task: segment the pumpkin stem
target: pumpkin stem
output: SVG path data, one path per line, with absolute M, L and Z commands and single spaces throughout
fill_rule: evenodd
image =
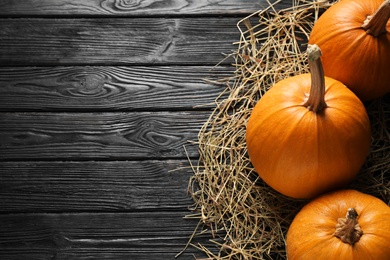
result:
M 364 22 L 363 23 L 362 27 L 367 33 L 376 37 L 383 33 L 384 33 L 388 30 L 386 30 L 387 23 L 390 18 L 390 0 L 385 0 L 381 5 L 376 12 L 372 15 L 368 16 Z
M 327 107 L 324 97 L 325 97 L 325 80 L 323 67 L 320 58 L 322 54 L 320 48 L 316 44 L 311 45 L 309 44 L 307 49 L 309 66 L 311 73 L 311 87 L 309 96 L 307 100 L 304 104 L 308 109 L 316 113 L 320 112 Z
M 359 241 L 360 237 L 364 234 L 360 227 L 357 220 L 358 215 L 355 209 L 353 208 L 349 208 L 348 210 L 345 218 L 339 218 L 336 226 L 336 230 L 334 234 L 337 237 L 343 242 L 352 245 Z

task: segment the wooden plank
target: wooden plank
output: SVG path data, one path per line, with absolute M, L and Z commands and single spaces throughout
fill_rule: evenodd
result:
M 236 26 L 239 18 L 222 18 L 194 18 L 190 19 L 142 18 L 137 19 L 115 18 L 100 19 L 96 18 L 86 19 L 56 19 L 52 18 L 0 19 L 0 64 L 8 66 L 21 65 L 25 66 L 32 65 L 36 66 L 41 65 L 108 65 L 141 64 L 156 65 L 160 64 L 203 65 L 214 65 L 224 58 L 223 53 L 231 53 L 234 48 L 233 42 L 239 41 L 239 32 Z M 225 64 L 233 61 L 227 60 Z
M 135 259 L 140 260 L 171 259 L 183 249 L 196 226 L 197 221 L 182 219 L 189 212 L 161 212 L 109 214 L 105 213 L 83 214 L 20 214 L 0 215 L 0 259 Z M 178 259 L 193 259 L 192 253 L 198 251 L 191 250 Z
M 50 249 L 40 248 L 36 249 L 32 248 L 20 249 L 4 249 L 0 254 L 1 260 L 22 260 L 26 259 L 31 260 L 89 260 L 94 259 L 117 260 L 175 260 L 173 259 L 182 260 L 192 260 L 196 259 L 203 260 L 208 260 L 207 256 L 198 250 L 191 247 L 184 252 L 180 257 L 175 258 L 175 255 L 182 249 L 182 245 L 167 248 L 153 247 L 155 249 L 148 248 L 148 250 L 142 251 L 145 250 L 141 247 L 139 251 L 117 248 L 89 248 L 85 249 L 81 248 L 59 249 Z M 205 241 L 201 243 L 205 246 Z
M 0 162 L 0 213 L 53 212 L 112 212 L 157 210 L 184 210 L 193 203 L 186 191 L 191 174 L 190 163 L 186 160 L 165 160 L 163 161 L 133 161 L 61 162 Z
M 0 113 L 0 160 L 12 160 L 17 159 L 32 160 L 69 159 L 76 160 L 95 159 L 128 160 L 162 158 L 187 158 L 183 146 L 196 139 L 201 126 L 206 122 L 210 112 L 193 111 L 191 112 L 146 112 L 124 113 Z M 198 155 L 196 146 L 188 145 L 188 156 L 193 157 Z
M 0 16 L 26 16 L 24 15 L 38 16 L 52 15 L 59 16 L 84 16 L 88 15 L 99 16 L 132 16 L 171 15 L 227 15 L 225 14 L 235 15 L 252 13 L 265 5 L 265 0 L 221 0 L 217 1 L 201 0 L 191 1 L 181 0 L 163 1 L 165 0 L 153 1 L 149 0 L 139 1 L 107 0 L 91 0 L 87 1 L 71 0 L 32 0 L 14 1 L 0 1 Z
M 214 100 L 219 96 L 226 86 L 219 85 L 206 82 L 205 78 L 214 80 L 234 76 L 233 67 L 172 66 L 162 67 L 121 67 L 79 66 L 77 67 L 8 67 L 0 68 L 0 111 L 35 111 L 39 110 L 56 111 L 104 111 L 117 110 L 126 111 L 159 110 L 190 110 L 197 106 L 201 109 L 209 109 L 214 107 Z

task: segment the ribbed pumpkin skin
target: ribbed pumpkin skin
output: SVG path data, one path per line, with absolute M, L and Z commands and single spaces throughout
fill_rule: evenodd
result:
M 341 259 L 350 260 L 390 260 L 390 208 L 382 201 L 370 195 L 359 192 L 355 190 L 340 190 L 332 193 L 323 195 L 306 204 L 296 216 L 291 224 L 287 234 L 287 255 L 289 260 L 310 260 L 314 259 L 319 260 Z M 356 209 L 358 215 L 358 223 L 362 229 L 363 233 L 359 241 L 352 245 L 343 242 L 338 238 L 333 235 L 335 231 L 335 227 L 339 218 L 345 218 L 347 210 L 352 207 Z
M 351 91 L 338 81 L 325 77 L 325 101 L 328 107 L 318 114 L 309 110 L 303 105 L 310 91 L 311 81 L 310 74 L 303 74 L 280 81 L 274 85 L 259 101 L 254 108 L 247 124 L 246 141 L 250 160 L 262 179 L 270 186 L 284 195 L 296 198 L 311 198 L 330 190 L 344 186 L 354 178 L 363 164 L 368 153 L 370 142 L 370 123 L 365 108 L 359 99 Z
M 322 61 L 325 75 L 340 81 L 348 87 L 363 101 L 372 100 L 380 97 L 390 92 L 390 20 L 387 24 L 387 33 L 384 33 L 377 37 L 368 34 L 361 27 L 367 16 L 373 14 L 383 2 L 383 0 L 344 0 L 335 4 L 323 13 L 315 24 L 312 30 L 309 41 L 310 44 L 316 44 L 321 48 L 322 54 Z

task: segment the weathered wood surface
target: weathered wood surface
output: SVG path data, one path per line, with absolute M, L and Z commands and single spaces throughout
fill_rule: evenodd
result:
M 249 0 L 189 0 L 136 0 L 90 0 L 86 1 L 74 0 L 25 0 L 21 1 L 7 0 L 0 1 L 0 15 L 7 16 L 24 16 L 28 15 L 37 16 L 70 16 L 86 15 L 101 16 L 152 16 L 161 15 L 165 16 L 170 15 L 240 15 L 249 14 L 265 5 L 259 1 Z
M 109 18 L 103 19 L 95 18 L 87 19 L 83 18 L 77 19 L 36 18 L 0 19 L 0 64 L 13 65 L 98 65 L 149 64 L 154 65 L 158 64 L 205 65 L 214 65 L 224 58 L 223 53 L 231 53 L 234 48 L 233 42 L 238 40 L 238 31 L 236 25 L 239 18 L 176 18 L 172 19 L 160 18 L 151 19 L 147 18 L 130 19 L 124 18 Z M 224 63 L 231 63 L 233 60 L 228 60 Z
M 87 159 L 135 160 L 145 158 L 187 158 L 183 146 L 188 145 L 189 140 L 195 141 L 200 128 L 208 118 L 209 113 L 201 111 L 175 113 L 169 112 L 105 113 L 0 113 L 1 124 L 0 133 L 0 145 L 1 149 L 0 160 L 14 160 L 20 158 L 29 160 L 70 159 L 80 160 Z M 197 150 L 195 146 L 190 145 L 187 151 L 189 157 L 197 156 Z
M 226 86 L 208 82 L 205 80 L 216 80 L 233 76 L 233 67 L 180 66 L 125 67 L 77 66 L 77 67 L 0 67 L 0 111 L 38 111 L 42 110 L 53 111 L 132 111 L 177 110 L 212 109 L 215 99 L 219 96 Z
M 210 115 L 214 100 L 226 86 L 204 82 L 205 78 L 224 78 L 233 74 L 232 58 L 222 61 L 223 66 L 209 71 L 236 47 L 233 43 L 239 40 L 239 32 L 236 27 L 237 22 L 245 16 L 267 5 L 266 1 L 238 0 L 197 1 L 175 0 L 141 0 L 137 1 L 115 0 L 28 0 L 22 1 L 0 0 L 0 259 L 149 259 L 171 259 L 183 249 L 197 224 L 197 220 L 184 220 L 184 216 L 192 213 L 187 209 L 193 203 L 187 192 L 188 179 L 192 174 L 187 156 L 197 163 L 197 146 L 187 143 L 196 139 L 200 128 Z M 190 247 L 178 260 L 206 256 Z M 199 237 L 201 243 L 208 243 L 208 237 Z
M 186 234 L 191 234 L 197 221 L 177 221 L 177 218 L 184 217 L 187 212 L 183 211 L 167 212 L 161 211 L 159 212 L 117 213 L 87 213 L 71 214 L 67 213 L 59 214 L 20 214 L 0 215 L 0 240 L 1 250 L 0 255 L 2 260 L 15 259 L 38 259 L 42 260 L 51 259 L 131 259 L 137 260 L 164 259 L 173 259 L 184 247 L 183 242 L 187 239 Z M 186 254 L 188 259 L 193 259 L 192 254 L 200 254 L 190 249 Z
M 192 204 L 191 199 L 187 195 L 188 181 L 192 172 L 187 160 L 147 160 L 143 161 L 100 161 L 66 162 L 62 161 L 46 162 L 39 161 L 35 162 L 0 162 L 0 213 L 71 212 L 116 212 L 157 211 L 172 211 L 176 210 L 183 211 Z

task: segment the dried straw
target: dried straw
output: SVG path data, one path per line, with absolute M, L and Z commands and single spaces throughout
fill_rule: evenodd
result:
M 199 223 L 192 236 L 209 234 L 211 245 L 191 244 L 207 254 L 208 259 L 286 259 L 285 250 L 285 235 L 294 216 L 307 201 L 288 198 L 274 191 L 261 180 L 253 168 L 247 155 L 245 139 L 245 127 L 252 110 L 258 100 L 275 82 L 293 75 L 308 72 L 307 57 L 305 53 L 306 43 L 313 24 L 322 11 L 333 4 L 328 1 L 310 1 L 294 0 L 291 8 L 275 11 L 278 1 L 240 21 L 237 26 L 241 35 L 240 40 L 236 43 L 237 49 L 232 55 L 235 60 L 235 74 L 230 78 L 220 80 L 228 86 L 216 101 L 216 107 L 210 117 L 199 133 L 197 143 L 199 147 L 200 158 L 197 165 L 192 166 L 194 173 L 189 182 L 189 192 L 194 200 L 193 213 L 187 217 L 198 219 Z M 390 105 L 384 100 L 379 100 L 366 105 L 372 122 L 373 135 L 372 150 L 363 169 L 351 186 L 364 192 L 372 194 L 390 204 L 390 136 L 388 129 L 390 122 Z

